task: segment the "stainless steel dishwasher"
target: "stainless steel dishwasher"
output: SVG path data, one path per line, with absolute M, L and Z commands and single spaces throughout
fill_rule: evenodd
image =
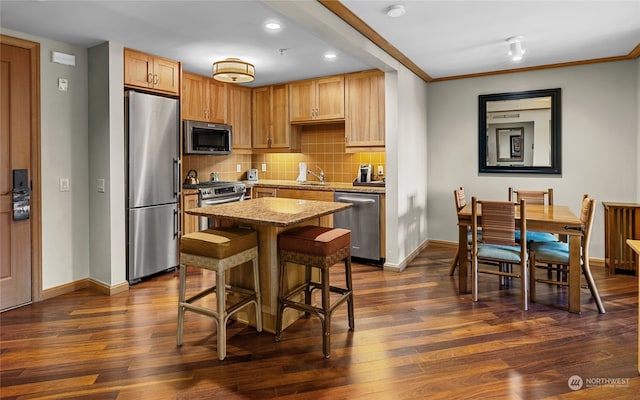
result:
M 334 214 L 334 227 L 345 228 L 351 230 L 351 256 L 371 261 L 377 264 L 381 264 L 380 249 L 380 195 L 373 193 L 335 191 L 334 196 L 334 201 L 354 204 L 351 208 L 338 212 Z

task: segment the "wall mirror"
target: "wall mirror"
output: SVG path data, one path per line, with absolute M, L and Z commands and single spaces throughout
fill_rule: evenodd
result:
M 520 173 L 561 174 L 561 88 L 539 90 L 483 95 L 479 95 L 479 173 Z

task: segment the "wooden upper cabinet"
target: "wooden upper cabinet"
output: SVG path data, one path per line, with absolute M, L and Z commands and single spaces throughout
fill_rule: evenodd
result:
M 385 104 L 384 75 L 382 71 L 375 70 L 345 75 L 346 108 L 345 115 L 345 143 L 347 152 L 352 151 L 367 150 L 372 151 L 376 148 L 383 149 L 385 145 Z
M 182 101 L 181 108 L 182 119 L 209 122 L 225 123 L 226 114 L 226 93 L 225 84 L 216 80 L 199 75 L 188 73 L 183 73 L 183 85 L 181 100 Z
M 289 120 L 289 93 L 287 84 L 285 84 L 256 88 L 253 89 L 252 126 L 252 147 L 255 149 L 283 149 L 292 147 Z
M 250 88 L 234 84 L 230 84 L 225 86 L 227 87 L 227 113 L 226 122 L 232 126 L 233 150 L 242 149 L 251 150 L 251 119 L 252 115 L 251 108 L 252 97 Z
M 345 85 L 344 76 L 334 76 L 330 77 L 294 82 L 289 84 L 290 96 L 289 100 L 290 118 L 290 123 L 305 123 L 317 121 L 325 121 L 342 120 L 345 116 Z
M 125 48 L 124 51 L 124 82 L 125 86 L 135 87 L 147 89 L 151 91 L 167 93 L 175 95 L 180 95 L 180 64 L 179 62 Z

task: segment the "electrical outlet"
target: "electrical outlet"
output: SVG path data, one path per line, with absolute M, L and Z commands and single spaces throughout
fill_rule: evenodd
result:
M 236 164 L 236 172 L 240 173 L 241 171 L 241 164 Z
M 384 174 L 384 170 L 382 165 L 378 165 L 377 168 L 377 175 L 379 176 L 383 176 Z
M 262 163 L 261 166 L 261 170 L 262 172 L 266 172 L 267 170 L 267 165 L 266 163 Z

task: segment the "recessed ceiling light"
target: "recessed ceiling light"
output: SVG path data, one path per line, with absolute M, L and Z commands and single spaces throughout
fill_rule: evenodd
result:
M 265 24 L 265 27 L 270 30 L 277 30 L 281 28 L 281 26 L 279 23 L 275 22 L 270 22 Z
M 333 59 L 337 58 L 337 54 L 332 52 L 329 52 L 324 54 L 324 58 L 329 60 L 333 60 Z
M 387 14 L 389 17 L 396 18 L 401 16 L 405 14 L 406 12 L 404 5 L 397 4 L 399 5 L 391 5 L 387 10 Z

